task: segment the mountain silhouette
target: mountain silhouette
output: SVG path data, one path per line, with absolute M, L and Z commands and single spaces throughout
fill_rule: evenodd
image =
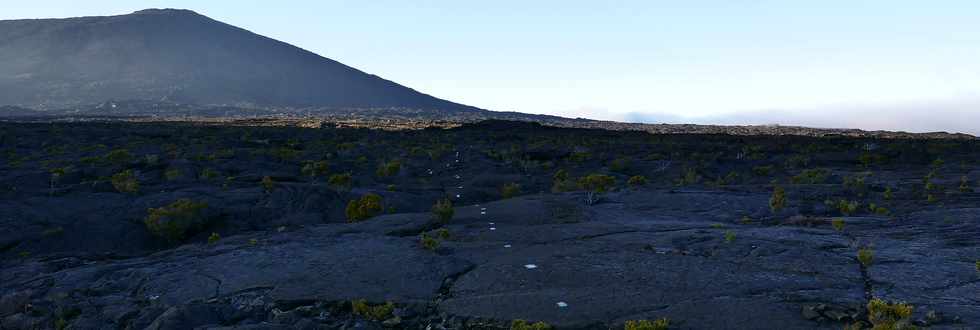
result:
M 0 104 L 42 109 L 50 109 L 95 104 L 109 100 L 142 100 L 197 104 L 278 107 L 381 108 L 433 109 L 443 111 L 473 111 L 478 109 L 433 97 L 291 45 L 226 24 L 188 10 L 170 9 L 149 9 L 126 15 L 59 19 L 0 20 Z

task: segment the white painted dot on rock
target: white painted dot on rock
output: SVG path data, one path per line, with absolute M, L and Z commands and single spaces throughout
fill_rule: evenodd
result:
M 489 230 L 494 231 L 497 229 L 494 227 L 490 227 Z
M 456 198 L 460 198 L 461 196 L 462 195 L 458 194 L 457 193 Z
M 491 225 L 495 225 L 495 223 L 494 222 L 490 222 L 487 224 Z
M 534 264 L 527 264 L 523 266 L 527 269 L 536 269 L 538 266 Z
M 485 211 L 481 211 L 481 215 L 486 215 L 486 212 Z
M 568 306 L 568 304 L 566 302 L 560 301 L 555 304 L 560 308 L 564 308 Z
M 507 248 L 511 248 L 511 244 L 505 244 L 504 247 Z

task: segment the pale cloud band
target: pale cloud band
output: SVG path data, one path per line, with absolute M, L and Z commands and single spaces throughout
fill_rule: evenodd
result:
M 654 123 L 685 123 L 731 125 L 766 125 L 773 124 L 829 128 L 857 128 L 865 130 L 888 130 L 892 131 L 965 133 L 980 136 L 980 98 L 962 98 L 947 100 L 912 102 L 895 104 L 859 105 L 846 105 L 817 107 L 806 109 L 780 109 L 758 110 L 707 116 L 689 116 L 661 113 L 637 112 L 610 114 L 611 119 L 631 122 Z

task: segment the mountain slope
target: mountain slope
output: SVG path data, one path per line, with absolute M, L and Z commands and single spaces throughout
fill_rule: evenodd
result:
M 110 99 L 159 100 L 190 103 L 277 106 L 362 107 L 397 107 L 462 111 L 476 109 L 433 97 L 290 45 L 216 21 L 188 10 L 150 9 L 127 15 L 60 19 L 18 20 L 0 21 L 0 105 L 15 105 L 39 108 L 52 108 L 98 103 Z

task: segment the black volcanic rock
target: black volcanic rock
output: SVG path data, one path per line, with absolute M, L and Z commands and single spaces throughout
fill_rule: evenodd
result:
M 166 101 L 183 103 L 276 106 L 350 107 L 356 108 L 389 107 L 459 111 L 476 109 L 433 97 L 296 47 L 209 18 L 188 10 L 153 9 L 117 16 L 0 21 L 0 105 L 14 105 L 43 109 L 59 108 L 101 103 L 109 99 Z

